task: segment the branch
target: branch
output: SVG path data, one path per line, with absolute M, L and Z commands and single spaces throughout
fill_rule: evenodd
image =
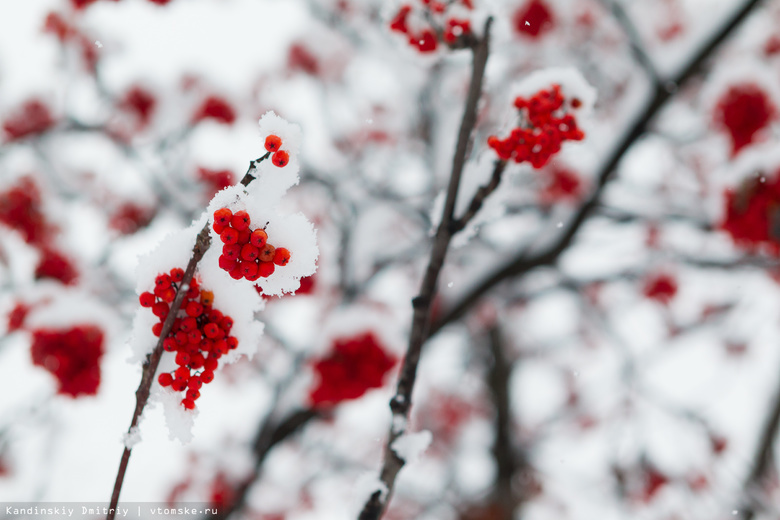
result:
M 386 509 L 392 495 L 397 474 L 405 463 L 392 449 L 393 442 L 404 433 L 411 406 L 411 397 L 423 343 L 429 336 L 431 305 L 436 292 L 439 274 L 444 262 L 456 223 L 453 215 L 462 173 L 472 132 L 476 124 L 478 102 L 480 98 L 485 69 L 489 53 L 489 42 L 492 17 L 485 22 L 484 35 L 471 49 L 473 53 L 472 75 L 458 137 L 449 184 L 441 220 L 436 233 L 428 265 L 417 297 L 412 300 L 413 318 L 409 342 L 394 396 L 390 402 L 393 419 L 384 450 L 384 458 L 380 479 L 386 488 L 386 494 L 378 490 L 369 498 L 359 516 L 359 520 L 379 520 Z
M 463 229 L 482 207 L 486 198 L 496 190 L 501 180 L 503 172 L 507 164 L 506 161 L 497 160 L 490 180 L 487 184 L 480 187 L 475 194 L 470 203 L 468 208 L 462 216 L 453 222 L 453 234 Z
M 211 240 L 208 221 L 197 235 L 192 255 L 189 261 L 179 288 L 165 320 L 156 346 L 144 364 L 141 382 L 136 392 L 136 405 L 128 432 L 129 433 L 137 426 L 150 395 L 150 391 L 163 351 L 163 343 L 170 333 L 177 315 L 187 291 L 183 289 L 188 286 L 193 278 L 198 264 L 211 245 Z M 106 519 L 113 520 L 116 513 L 116 509 L 132 449 L 125 446 L 120 463 Z M 258 164 L 270 156 L 270 151 L 260 158 L 249 162 L 250 166 L 241 182 L 246 187 L 255 177 L 251 174 Z
M 536 267 L 554 265 L 562 252 L 568 248 L 593 210 L 599 206 L 605 187 L 613 177 L 616 168 L 626 153 L 648 130 L 654 119 L 667 102 L 684 84 L 698 73 L 706 61 L 714 52 L 735 30 L 762 0 L 747 0 L 744 4 L 710 39 L 688 62 L 686 66 L 677 74 L 670 84 L 673 88 L 656 87 L 652 98 L 607 159 L 599 172 L 594 190 L 590 196 L 575 214 L 559 238 L 545 250 L 532 256 L 522 252 L 505 264 L 475 287 L 450 309 L 443 317 L 433 324 L 430 334 L 434 334 L 447 324 L 460 318 L 484 295 L 501 282 L 509 278 L 523 275 Z
M 513 489 L 512 482 L 519 465 L 512 441 L 511 414 L 510 406 L 509 383 L 511 372 L 511 365 L 504 354 L 501 335 L 498 325 L 493 325 L 488 332 L 488 336 L 492 362 L 487 381 L 495 409 L 495 438 L 492 451 L 497 470 L 493 494 L 493 502 L 498 508 L 499 520 L 512 520 L 519 501 Z
M 136 394 L 136 405 L 128 432 L 137 427 L 140 417 L 149 398 L 151 386 L 163 352 L 163 342 L 170 332 L 187 290 L 183 288 L 188 287 L 195 273 L 197 265 L 210 246 L 211 240 L 207 223 L 197 236 L 193 252 L 168 315 L 165 320 L 157 343 L 153 351 L 148 357 L 143 369 L 142 379 Z M 113 520 L 115 515 L 121 489 L 132 449 L 125 446 L 114 486 L 106 520 Z
M 250 488 L 258 479 L 262 465 L 267 455 L 273 447 L 298 431 L 311 420 L 317 417 L 320 413 L 313 409 L 306 409 L 293 412 L 284 419 L 277 422 L 266 418 L 261 425 L 253 443 L 252 450 L 255 459 L 252 473 L 236 488 L 235 497 L 228 507 L 223 511 L 209 517 L 213 520 L 224 520 L 230 517 L 234 512 L 239 511 L 245 506 Z
M 638 31 L 618 0 L 602 0 L 611 11 L 613 16 L 628 38 L 631 50 L 636 60 L 645 71 L 655 85 L 661 85 L 663 82 L 652 60 L 646 51 Z

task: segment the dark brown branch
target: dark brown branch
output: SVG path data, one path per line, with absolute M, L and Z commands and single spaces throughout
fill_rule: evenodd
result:
M 192 255 L 189 261 L 179 288 L 165 320 L 155 348 L 144 363 L 141 382 L 136 392 L 136 406 L 132 418 L 128 433 L 138 426 L 138 422 L 149 399 L 150 391 L 163 351 L 163 342 L 170 333 L 186 292 L 186 288 L 193 278 L 198 264 L 211 245 L 211 239 L 208 222 L 201 230 L 197 236 Z M 121 459 L 107 515 L 107 520 L 114 520 L 116 509 L 132 449 L 125 446 Z M 248 169 L 240 184 L 246 186 L 256 178 L 251 173 L 258 164 L 269 157 L 271 153 L 267 153 L 258 159 L 251 161 Z
M 462 216 L 453 222 L 452 228 L 454 233 L 462 230 L 481 208 L 486 198 L 496 190 L 499 185 L 507 163 L 501 160 L 497 160 L 490 180 L 487 184 L 480 187 L 475 194 L 470 203 L 468 208 Z
M 262 465 L 267 455 L 274 446 L 297 432 L 307 423 L 318 416 L 318 411 L 311 409 L 306 409 L 293 412 L 281 421 L 274 421 L 269 418 L 264 419 L 253 442 L 252 451 L 254 458 L 254 464 L 252 473 L 244 479 L 235 491 L 235 497 L 227 508 L 210 517 L 213 520 L 224 520 L 230 517 L 234 512 L 239 511 L 245 506 L 250 488 L 258 479 Z
M 517 455 L 512 443 L 511 412 L 510 408 L 509 383 L 511 372 L 511 366 L 505 355 L 500 331 L 498 326 L 492 326 L 488 332 L 489 345 L 492 361 L 488 375 L 487 380 L 495 410 L 495 418 L 494 422 L 495 438 L 492 450 L 493 457 L 497 469 L 492 501 L 499 515 L 496 520 L 513 520 L 518 500 L 513 490 L 512 481 L 518 469 Z
M 439 274 L 444 262 L 453 233 L 454 223 L 454 209 L 471 136 L 476 124 L 478 102 L 481 96 L 484 73 L 489 53 L 489 41 L 492 18 L 487 18 L 482 39 L 470 49 L 473 53 L 472 74 L 454 156 L 452 169 L 441 221 L 436 233 L 428 265 L 417 297 L 413 298 L 413 318 L 409 342 L 394 396 L 389 403 L 394 418 L 386 441 L 380 479 L 386 488 L 386 493 L 375 492 L 366 503 L 359 516 L 359 520 L 378 520 L 383 514 L 392 495 L 397 474 L 405 463 L 392 449 L 392 443 L 406 431 L 403 425 L 408 420 L 412 394 L 423 343 L 428 337 L 430 323 L 431 305 L 436 292 Z
M 477 285 L 448 311 L 445 315 L 432 326 L 431 334 L 435 334 L 445 325 L 460 318 L 484 295 L 504 280 L 524 274 L 535 268 L 555 264 L 560 256 L 572 243 L 593 210 L 599 206 L 605 188 L 613 176 L 616 168 L 626 153 L 647 131 L 657 115 L 671 97 L 689 80 L 696 75 L 718 47 L 723 43 L 762 0 L 748 0 L 694 56 L 669 84 L 670 88 L 657 86 L 651 100 L 617 145 L 600 170 L 594 190 L 575 214 L 559 238 L 545 250 L 531 256 L 521 253 L 498 269 L 491 275 Z
M 142 380 L 136 392 L 136 404 L 128 433 L 138 426 L 138 422 L 149 398 L 151 388 L 163 351 L 163 341 L 169 334 L 187 291 L 186 289 L 194 276 L 197 265 L 210 246 L 211 239 L 207 223 L 197 236 L 192 256 L 188 264 L 176 295 L 171 305 L 169 313 L 164 322 L 158 341 L 152 353 L 148 356 L 143 368 Z M 132 448 L 125 447 L 121 460 L 115 483 L 107 516 L 107 520 L 113 520 Z
M 621 27 L 629 40 L 629 44 L 632 52 L 636 60 L 656 85 L 660 85 L 662 81 L 655 66 L 646 51 L 638 31 L 618 0 L 604 0 L 604 2 L 611 11 L 615 19 Z

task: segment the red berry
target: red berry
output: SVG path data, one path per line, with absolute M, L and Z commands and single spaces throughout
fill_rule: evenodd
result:
M 158 376 L 158 383 L 162 386 L 164 387 L 169 386 L 173 383 L 173 376 L 169 373 L 163 373 Z
M 273 262 L 267 261 L 269 262 L 260 262 L 258 270 L 259 277 L 267 277 L 271 275 L 275 271 L 275 267 Z
M 265 141 L 265 149 L 269 152 L 275 152 L 281 148 L 282 142 L 281 138 L 275 135 L 269 135 Z
M 234 214 L 231 220 L 232 227 L 238 231 L 244 230 L 248 228 L 251 222 L 251 220 L 247 212 L 242 210 L 235 213 Z
M 191 302 L 187 304 L 185 311 L 188 316 L 196 318 L 200 316 L 203 312 L 203 306 L 199 303 L 195 302 Z
M 190 410 L 195 408 L 195 405 L 193 400 L 187 397 L 187 398 L 182 399 L 181 403 L 183 407 Z
M 190 366 L 194 369 L 198 369 L 203 368 L 205 361 L 203 354 L 198 352 L 191 356 Z
M 140 295 L 139 300 L 141 306 L 146 308 L 152 307 L 155 303 L 156 299 L 154 295 L 150 292 L 145 292 Z
M 207 384 L 213 381 L 214 377 L 214 375 L 213 371 L 209 370 L 205 370 L 201 373 L 200 377 L 200 381 L 204 384 Z
M 214 222 L 212 226 L 213 230 L 218 234 L 221 234 L 227 227 L 226 225 L 218 223 L 219 222 Z
M 200 396 L 200 392 L 197 390 L 188 389 L 186 393 L 187 397 L 188 398 L 194 401 L 198 399 Z
M 224 316 L 220 321 L 220 328 L 227 333 L 231 330 L 234 323 L 233 319 L 228 316 Z
M 155 323 L 152 327 L 152 331 L 155 336 L 159 337 L 162 331 L 163 325 L 162 323 L 158 322 L 159 323 Z
M 197 330 L 193 330 L 188 333 L 188 342 L 192 344 L 200 344 L 201 340 L 203 339 L 202 334 L 199 330 L 195 329 Z
M 166 318 L 169 313 L 169 307 L 167 303 L 162 302 L 158 302 L 152 306 L 152 310 L 153 314 L 163 320 Z
M 288 264 L 291 258 L 290 251 L 285 248 L 276 248 L 273 259 L 273 263 L 279 266 L 284 266 Z
M 223 354 L 227 353 L 229 349 L 227 345 L 227 341 L 225 339 L 221 339 L 214 342 L 214 347 L 212 351 L 211 355 L 217 358 Z
M 224 254 L 219 257 L 218 264 L 220 268 L 224 270 L 229 272 L 234 270 L 238 266 L 238 262 L 237 258 L 232 258 L 227 256 Z
M 238 232 L 238 235 L 237 244 L 241 245 L 248 244 L 250 239 L 251 233 L 251 232 L 248 228 Z
M 176 351 L 177 347 L 177 343 L 174 338 L 170 337 L 167 337 L 163 342 L 163 347 L 165 351 L 172 352 Z
M 239 280 L 243 278 L 242 262 L 237 262 L 236 267 L 232 270 L 229 273 L 232 279 Z
M 185 352 L 178 352 L 175 359 L 176 364 L 180 366 L 185 366 L 189 364 L 191 360 L 190 355 Z
M 213 342 L 211 339 L 205 338 L 200 342 L 199 347 L 199 349 L 204 352 L 208 352 L 212 350 L 213 348 Z
M 223 243 L 228 244 L 235 244 L 238 239 L 238 231 L 232 228 L 225 228 L 220 234 L 220 238 Z
M 185 273 L 183 269 L 179 268 L 173 268 L 170 272 L 170 276 L 172 281 L 175 282 L 179 282 L 183 280 L 184 276 Z
M 272 163 L 278 167 L 283 167 L 287 165 L 289 161 L 289 155 L 286 151 L 282 150 L 278 150 L 274 152 L 271 158 L 272 159 Z
M 241 259 L 242 259 L 248 262 L 254 262 L 260 254 L 260 249 L 250 244 L 245 244 L 241 249 L 240 253 Z
M 207 370 L 212 371 L 216 370 L 218 366 L 218 360 L 212 357 L 207 358 L 204 363 L 204 368 Z
M 168 287 L 168 288 L 162 291 L 160 297 L 163 301 L 168 303 L 172 303 L 175 298 L 176 294 L 176 290 L 172 287 Z
M 227 244 L 223 246 L 222 255 L 231 259 L 235 259 L 239 258 L 242 250 L 242 246 L 238 244 Z
M 258 265 L 254 262 L 242 262 L 242 271 L 246 280 L 251 281 L 256 281 L 259 277 L 259 269 Z
M 203 327 L 203 331 L 207 338 L 211 338 L 212 339 L 217 337 L 219 333 L 219 326 L 215 323 L 208 323 Z
M 275 250 L 274 246 L 267 243 L 260 251 L 258 257 L 261 262 L 272 262 L 274 258 Z
M 172 281 L 170 276 L 166 274 L 161 274 L 156 277 L 155 282 L 156 287 L 163 289 L 170 287 Z
M 258 249 L 263 248 L 266 244 L 268 236 L 266 232 L 262 229 L 256 229 L 251 233 L 250 240 L 250 244 L 258 248 Z
M 180 367 L 175 370 L 175 376 L 177 380 L 181 380 L 185 382 L 185 385 L 189 379 L 190 375 L 190 370 L 184 366 L 178 366 Z
M 184 319 L 183 319 L 181 323 L 180 330 L 184 332 L 184 333 L 188 333 L 192 331 L 197 329 L 197 322 L 195 318 L 189 317 Z
M 202 386 L 202 383 L 199 376 L 195 375 L 190 378 L 188 382 L 188 386 L 190 389 L 197 390 Z
M 227 344 L 229 349 L 233 349 L 237 348 L 238 344 L 238 339 L 232 336 L 231 336 L 227 338 Z
M 174 390 L 178 392 L 184 391 L 187 387 L 187 381 L 181 378 L 177 378 L 175 379 L 174 379 L 171 386 L 173 390 Z

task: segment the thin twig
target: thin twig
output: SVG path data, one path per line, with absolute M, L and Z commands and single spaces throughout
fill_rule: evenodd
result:
M 507 163 L 501 160 L 497 160 L 494 165 L 494 169 L 489 182 L 478 189 L 464 214 L 453 223 L 453 233 L 462 230 L 481 208 L 486 198 L 496 190 L 500 183 L 502 175 Z
M 460 318 L 484 295 L 504 280 L 522 275 L 538 267 L 552 265 L 557 262 L 562 252 L 568 248 L 594 209 L 599 206 L 605 187 L 613 177 L 617 166 L 627 152 L 647 131 L 657 115 L 671 97 L 689 80 L 697 74 L 711 55 L 734 31 L 762 0 L 748 0 L 710 39 L 688 62 L 669 84 L 675 88 L 657 87 L 652 98 L 607 159 L 599 172 L 594 190 L 590 196 L 577 211 L 558 239 L 545 250 L 530 256 L 524 252 L 520 253 L 478 284 L 461 299 L 440 319 L 432 325 L 431 336 L 444 326 Z
M 138 426 L 139 420 L 148 401 L 152 384 L 163 352 L 163 343 L 170 333 L 177 315 L 187 291 L 183 288 L 188 287 L 194 276 L 198 264 L 211 245 L 211 238 L 207 222 L 197 236 L 192 255 L 189 261 L 183 277 L 162 328 L 155 348 L 144 363 L 141 382 L 136 392 L 136 404 L 128 433 Z M 116 513 L 116 509 L 132 449 L 125 446 L 121 459 L 106 519 L 113 520 Z M 258 164 L 270 156 L 270 152 L 258 159 L 251 161 L 248 169 L 240 184 L 246 186 L 255 178 L 252 174 Z
M 473 53 L 472 75 L 455 151 L 450 179 L 441 220 L 436 233 L 428 265 L 417 297 L 412 300 L 413 318 L 409 342 L 394 396 L 390 402 L 393 419 L 385 446 L 383 464 L 379 478 L 386 488 L 385 492 L 378 491 L 372 494 L 359 515 L 359 520 L 378 520 L 383 514 L 392 495 L 397 474 L 406 462 L 395 453 L 392 447 L 393 442 L 403 434 L 411 406 L 411 398 L 423 343 L 427 340 L 430 323 L 431 305 L 436 291 L 439 274 L 443 265 L 454 230 L 454 209 L 471 136 L 476 123 L 478 102 L 481 96 L 485 68 L 489 53 L 489 42 L 492 17 L 485 22 L 484 35 L 471 49 Z
M 611 11 L 614 17 L 628 38 L 631 50 L 636 60 L 645 71 L 655 85 L 661 85 L 663 81 L 644 46 L 638 31 L 633 23 L 623 8 L 619 0 L 602 0 Z

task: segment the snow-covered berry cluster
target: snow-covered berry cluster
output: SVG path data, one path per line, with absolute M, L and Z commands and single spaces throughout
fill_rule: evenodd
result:
M 495 150 L 501 160 L 513 160 L 517 163 L 528 162 L 535 168 L 541 168 L 547 164 L 553 155 L 559 152 L 564 141 L 578 141 L 584 139 L 584 134 L 580 129 L 577 121 L 571 111 L 582 107 L 582 100 L 576 97 L 565 99 L 560 84 L 554 84 L 548 89 L 544 89 L 529 97 L 517 96 L 514 101 L 514 106 L 518 109 L 520 117 L 519 125 L 511 130 L 510 135 L 503 139 L 491 135 L 487 141 L 488 145 Z
M 470 15 L 474 8 L 471 0 L 459 0 L 447 2 L 435 0 L 419 0 L 415 2 L 402 4 L 392 17 L 389 24 L 391 31 L 404 35 L 411 46 L 421 53 L 430 53 L 437 50 L 439 43 L 443 42 L 447 45 L 454 45 L 462 38 L 472 33 Z
M 218 367 L 220 358 L 238 346 L 238 338 L 229 335 L 233 325 L 233 319 L 213 307 L 213 292 L 201 289 L 199 282 L 194 277 L 187 286 L 181 285 L 185 272 L 180 268 L 174 268 L 167 274 L 161 274 L 156 277 L 154 292 L 145 292 L 140 295 L 139 300 L 142 307 L 150 308 L 160 321 L 153 326 L 153 332 L 157 337 L 161 334 L 164 322 L 170 311 L 170 305 L 179 290 L 186 291 L 180 309 L 170 332 L 163 340 L 163 350 L 174 353 L 177 367 L 173 372 L 162 372 L 158 377 L 159 384 L 164 387 L 169 387 L 176 392 L 186 392 L 181 404 L 187 409 L 194 409 L 196 400 L 200 397 L 200 387 L 214 380 L 214 372 Z
M 219 259 L 219 267 L 228 272 L 232 278 L 238 280 L 243 278 L 253 282 L 261 278 L 267 277 L 274 273 L 276 266 L 284 266 L 288 264 L 291 258 L 290 250 L 281 247 L 277 248 L 268 243 L 268 236 L 265 230 L 260 228 L 250 229 L 251 219 L 246 211 L 241 210 L 234 213 L 228 208 L 222 208 L 214 212 L 213 219 L 213 230 L 218 233 L 223 244 L 222 253 Z

